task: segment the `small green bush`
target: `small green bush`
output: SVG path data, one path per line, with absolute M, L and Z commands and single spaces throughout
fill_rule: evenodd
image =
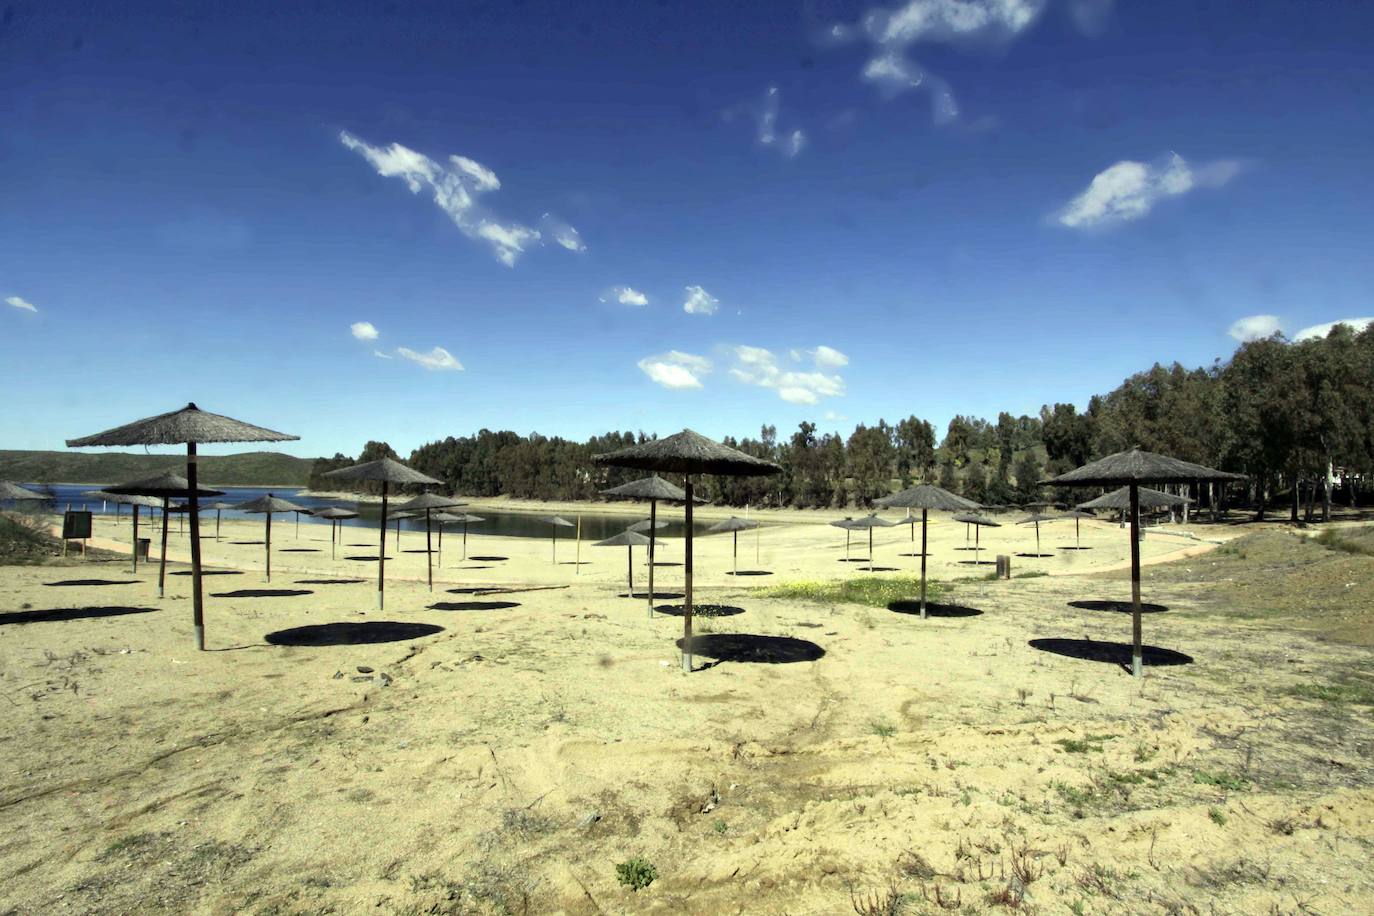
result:
M 1250 784 L 1248 780 L 1241 776 L 1224 772 L 1199 771 L 1194 772 L 1194 784 L 1210 785 L 1228 791 L 1242 791 L 1248 788 Z
M 637 892 L 651 885 L 658 876 L 656 868 L 652 863 L 641 857 L 634 857 L 615 866 L 618 881 L 622 886 L 626 886 Z
M 880 608 L 887 608 L 896 602 L 917 600 L 920 593 L 920 579 L 915 577 L 897 577 L 887 578 L 871 576 L 829 581 L 799 581 L 782 583 L 765 589 L 764 594 L 771 597 L 826 603 L 854 603 Z M 933 603 L 938 602 L 944 593 L 944 588 L 936 582 L 927 579 L 927 601 Z

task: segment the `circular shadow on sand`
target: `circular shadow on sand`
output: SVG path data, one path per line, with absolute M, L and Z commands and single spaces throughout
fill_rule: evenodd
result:
M 1020 558 L 1050 558 L 1056 556 L 1056 554 L 1048 553 L 1017 553 L 1013 555 Z
M 1062 546 L 1056 549 L 1068 551 L 1084 551 L 1094 549 L 1090 546 Z
M 907 557 L 919 557 L 923 555 L 920 551 L 913 552 L 902 552 L 897 554 L 898 556 Z M 927 552 L 924 556 L 933 556 L 934 554 Z
M 509 558 L 505 556 L 482 556 L 474 555 L 467 558 L 474 561 L 483 562 L 498 562 L 508 560 Z
M 310 585 L 328 585 L 359 584 L 369 580 L 354 578 L 333 578 L 331 579 L 317 579 L 295 580 L 295 584 Z
M 489 611 L 504 610 L 519 607 L 520 603 L 507 601 L 465 601 L 461 602 L 438 602 L 430 605 L 429 609 L 439 611 Z
M 558 561 L 557 565 L 571 565 L 575 566 L 592 565 L 592 561 Z
M 838 558 L 835 562 L 846 563 L 867 563 L 871 561 L 866 557 L 854 557 L 852 558 Z
M 1129 671 L 1132 660 L 1132 648 L 1131 644 L 1080 639 L 1055 638 L 1031 639 L 1027 644 L 1038 650 L 1077 659 L 1118 665 Z M 1158 667 L 1192 664 L 1195 660 L 1190 656 L 1177 651 L 1144 644 L 1142 648 L 1142 660 L 1144 665 Z
M 994 566 L 996 565 L 996 560 L 962 560 L 957 562 L 961 565 Z
M 699 604 L 693 603 L 693 617 L 705 617 L 709 618 L 735 616 L 744 613 L 745 609 L 740 607 L 714 604 Z M 655 607 L 656 612 L 664 615 L 680 617 L 684 615 L 684 605 L 660 605 Z
M 212 593 L 210 597 L 221 598 L 252 598 L 275 597 L 295 597 L 313 594 L 313 590 L 303 589 L 275 589 L 265 588 L 263 589 L 242 589 L 220 593 Z
M 725 573 L 729 575 L 740 577 L 747 577 L 770 576 L 775 573 L 765 570 L 740 570 Z
M 652 565 L 655 567 L 679 567 L 683 565 L 682 562 L 672 561 L 655 561 Z
M 1134 609 L 1130 601 L 1097 600 L 1078 600 L 1067 602 L 1068 606 L 1080 609 L 1121 613 L 1132 613 Z M 1159 613 L 1168 611 L 1168 607 L 1163 605 L 1142 602 L 1141 607 L 1142 613 Z
M 879 566 L 866 566 L 864 567 L 859 567 L 859 571 L 876 572 L 890 572 L 899 571 L 899 568 L 895 567 Z
M 435 553 L 435 550 L 427 550 L 422 548 L 420 549 L 405 549 L 400 552 L 407 553 L 416 554 Z
M 201 574 L 203 577 L 214 576 L 243 575 L 244 573 L 238 570 L 202 570 Z M 178 576 L 191 576 L 194 574 L 189 570 L 178 571 L 170 572 L 169 575 Z M 154 563 L 157 561 L 150 561 Z
M 284 548 L 279 551 L 281 553 L 295 553 L 318 552 L 322 552 L 321 549 L 315 548 Z
M 46 587 L 94 586 L 124 585 L 131 584 L 138 584 L 139 580 L 118 580 L 96 579 L 73 579 L 42 583 Z
M 111 617 L 154 612 L 156 608 L 112 606 L 108 607 L 64 608 L 58 609 L 28 610 L 10 613 L 0 613 L 0 626 L 49 622 L 58 622 L 85 619 Z
M 439 625 L 393 621 L 371 621 L 367 622 L 343 622 L 296 627 L 269 633 L 264 638 L 268 644 L 286 646 L 307 646 L 360 645 L 402 641 L 437 634 L 445 629 Z
M 656 600 L 674 600 L 683 598 L 686 594 L 679 592 L 671 592 L 655 591 L 651 597 Z M 632 594 L 620 593 L 616 597 L 627 598 L 631 598 L 643 600 L 650 598 L 648 592 L 637 592 Z
M 704 634 L 692 637 L 691 646 L 692 653 L 714 659 L 717 663 L 728 662 L 779 664 L 813 661 L 818 660 L 826 654 L 822 647 L 812 642 L 792 637 L 743 634 Z M 684 640 L 680 639 L 676 641 L 680 649 L 684 648 Z
M 263 545 L 265 542 L 261 540 L 254 540 L 250 541 L 235 541 L 227 542 L 233 545 L 246 546 Z
M 980 549 L 980 548 L 971 547 L 970 545 L 965 547 L 955 547 L 951 549 L 958 551 L 962 551 L 973 552 Z
M 359 562 L 378 562 L 378 556 L 374 555 L 355 555 L 353 556 L 346 556 L 342 558 L 345 560 Z M 387 556 L 386 560 L 392 560 L 392 556 Z
M 928 617 L 954 618 L 962 618 L 980 616 L 985 612 L 978 609 L 965 606 L 928 602 L 926 606 Z M 888 605 L 888 609 L 894 612 L 906 614 L 920 615 L 920 602 L 916 600 L 899 600 Z
M 487 565 L 468 565 L 466 566 L 461 566 L 455 568 L 465 570 L 474 570 L 489 569 L 494 567 Z

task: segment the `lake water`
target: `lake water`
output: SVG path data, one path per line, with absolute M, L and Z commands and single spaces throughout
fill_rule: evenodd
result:
M 211 502 L 244 503 L 271 493 L 309 509 L 317 509 L 332 505 L 359 512 L 359 518 L 344 520 L 344 526 L 376 529 L 381 504 L 322 499 L 297 495 L 302 491 L 292 488 L 222 487 L 226 495 L 205 500 Z M 540 520 L 545 513 L 495 512 L 479 507 L 462 507 L 452 510 L 455 514 L 466 512 L 482 517 L 485 521 L 469 525 L 469 536 L 492 535 L 510 537 L 549 538 L 554 527 Z M 84 509 L 100 514 L 114 515 L 115 503 L 104 504 L 83 494 L 98 489 L 100 485 L 20 484 L 26 488 L 55 495 L 48 503 L 21 503 L 19 508 L 35 508 L 59 513 L 67 508 Z M 599 513 L 582 515 L 582 540 L 595 541 L 610 537 L 622 531 L 629 525 L 646 518 L 647 514 Z M 670 525 L 659 532 L 660 537 L 682 537 L 685 532 L 683 524 L 660 511 L 660 518 L 670 520 Z M 224 509 L 223 518 L 263 520 L 263 516 Z M 422 518 L 402 520 L 402 530 L 424 531 Z M 295 513 L 274 516 L 274 529 L 281 524 L 295 526 Z M 328 521 L 301 514 L 300 524 L 328 525 Z M 704 535 L 713 521 L 694 522 L 695 535 Z M 202 510 L 202 525 L 213 525 L 215 512 Z M 575 528 L 558 527 L 559 539 L 574 537 Z M 461 532 L 462 524 L 449 524 L 445 530 L 450 533 Z M 567 520 L 576 523 L 577 517 L 572 513 L 561 513 Z M 121 505 L 120 512 L 127 517 L 131 507 Z M 174 518 L 172 531 L 178 522 Z

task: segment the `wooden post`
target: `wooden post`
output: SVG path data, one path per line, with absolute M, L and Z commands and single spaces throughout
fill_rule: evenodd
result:
M 755 527 L 756 535 L 756 567 L 761 566 L 760 553 L 760 542 L 761 522 Z
M 339 519 L 330 519 L 331 527 L 331 560 L 335 560 L 336 558 L 337 532 Z
M 271 533 L 272 511 L 266 512 L 266 524 L 265 557 L 266 581 L 270 583 L 271 579 Z M 272 493 L 267 495 L 271 499 Z
M 737 577 L 738 573 L 737 555 L 738 553 L 738 530 L 733 532 L 733 575 Z
M 921 570 L 921 586 L 920 605 L 921 617 L 924 621 L 927 617 L 927 587 L 926 576 L 927 532 L 928 510 L 923 507 L 922 514 L 922 534 L 920 566 Z
M 433 588 L 432 567 L 432 539 L 431 510 L 427 507 L 425 510 L 426 534 L 426 548 L 427 578 L 429 591 L 432 592 Z
M 191 543 L 193 606 L 193 627 L 195 634 L 197 649 L 201 651 L 205 650 L 200 534 L 199 530 L 198 477 L 198 460 L 196 443 L 187 443 L 187 476 L 189 492 L 188 513 L 191 519 Z
M 161 542 L 161 551 L 159 575 L 159 598 L 165 597 L 165 580 L 167 539 L 168 535 L 166 518 L 169 499 L 164 496 L 162 511 Z
M 400 532 L 402 519 L 398 517 L 396 520 L 396 526 L 395 547 L 399 555 L 400 547 Z
M 1132 611 L 1132 638 L 1133 642 L 1132 661 L 1132 675 L 1138 679 L 1143 676 L 1142 641 L 1142 612 L 1140 588 L 1139 519 L 1139 492 L 1137 483 L 1133 481 L 1129 484 L 1130 515 L 1131 557 Z
M 436 563 L 442 570 L 442 545 L 444 530 L 444 523 L 440 522 L 438 530 L 438 537 Z
M 217 542 L 220 540 L 221 518 L 222 510 L 218 508 L 216 510 L 216 533 L 215 538 Z
M 975 566 L 980 565 L 980 545 L 981 525 L 974 524 L 975 546 Z
M 627 596 L 633 599 L 633 566 L 632 545 L 627 545 Z
M 467 536 L 468 532 L 468 523 L 465 519 L 463 523 L 463 538 L 462 557 L 463 561 L 466 561 Z
M 378 560 L 379 564 L 377 596 L 377 609 L 384 609 L 384 581 L 385 543 L 388 496 L 388 481 L 382 480 L 382 498 L 379 546 L 379 555 Z M 398 521 L 397 535 L 399 543 L 399 519 Z
M 137 574 L 138 566 L 138 539 L 139 505 L 136 503 L 132 505 L 133 513 L 133 551 L 132 572 Z
M 684 638 L 682 660 L 683 673 L 691 673 L 693 665 L 692 644 L 693 588 L 693 493 L 692 478 L 690 474 L 685 476 L 686 514 L 686 538 L 684 563 Z
M 576 517 L 577 523 L 576 531 L 575 564 L 575 574 L 580 576 L 580 552 L 581 526 L 582 520 L 580 514 Z
M 871 524 L 868 528 L 868 549 L 869 553 L 868 558 L 870 572 L 874 571 L 873 548 L 873 527 Z
M 294 539 L 297 540 L 299 539 L 299 528 L 300 516 L 301 514 L 298 510 L 295 514 L 295 526 Z
M 648 617 L 652 619 L 654 612 L 654 588 L 655 566 L 656 524 L 656 500 L 651 498 L 651 508 L 648 555 L 649 563 L 648 570 Z

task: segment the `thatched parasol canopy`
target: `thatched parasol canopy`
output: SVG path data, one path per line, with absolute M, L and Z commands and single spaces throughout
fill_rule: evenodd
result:
M 980 508 L 979 503 L 966 499 L 938 486 L 927 484 L 923 484 L 874 500 L 874 504 L 883 508 L 917 508 L 925 510 L 958 512 L 963 511 L 973 511 Z
M 338 528 L 343 520 L 359 517 L 356 511 L 334 506 L 329 506 L 324 508 L 314 510 L 312 514 L 316 517 L 329 520 L 331 527 L 331 560 L 336 556 L 337 543 L 339 539 L 338 534 Z
M 98 499 L 119 504 L 143 507 L 154 508 L 161 506 L 161 500 L 150 496 L 116 493 L 109 490 L 94 490 L 85 492 L 81 495 L 94 499 Z
M 574 523 L 558 516 L 544 516 L 541 520 L 556 527 L 575 527 Z
M 757 521 L 732 516 L 709 527 L 708 531 L 717 533 L 726 532 L 732 533 L 733 542 L 732 549 L 732 574 L 738 576 L 737 560 L 738 546 L 738 532 L 756 529 L 760 527 Z
M 191 549 L 193 592 L 193 626 L 198 649 L 204 650 L 203 600 L 197 481 L 197 445 L 204 443 L 221 443 L 291 441 L 300 437 L 260 427 L 224 416 L 202 411 L 192 402 L 186 408 L 144 419 L 90 436 L 66 441 L 67 447 L 150 445 L 187 445 L 187 472 L 191 526 Z
M 656 530 L 660 530 L 668 526 L 672 523 L 668 520 L 644 519 L 628 526 L 627 530 L 638 533 L 642 533 L 651 529 Z
M 684 672 L 692 670 L 692 578 L 693 574 L 692 475 L 709 474 L 733 476 L 756 476 L 782 472 L 780 466 L 716 442 L 687 428 L 680 433 L 628 447 L 609 453 L 592 456 L 596 465 L 685 474 L 686 534 L 684 556 L 684 631 L 682 663 Z
M 1194 502 L 1191 498 L 1176 495 L 1145 487 L 1138 487 L 1138 504 L 1141 509 L 1155 509 L 1179 507 Z M 1078 509 L 1107 509 L 1130 510 L 1130 486 L 1124 486 L 1080 505 Z
M 424 493 L 413 498 L 401 506 L 401 510 L 417 514 L 423 513 L 425 519 L 427 579 L 429 589 L 433 591 L 432 562 L 432 530 L 431 523 L 433 510 L 451 508 L 467 505 L 462 501 L 432 493 Z M 442 549 L 442 527 L 440 537 L 440 552 Z
M 265 518 L 265 574 L 267 582 L 271 582 L 271 529 L 272 515 L 290 512 L 308 512 L 306 508 L 268 493 L 267 495 L 235 506 L 236 510 L 251 514 L 263 514 Z
M 44 494 L 25 488 L 9 481 L 0 481 L 0 501 L 19 500 L 45 500 L 49 497 Z
M 104 490 L 110 494 L 155 497 L 165 500 L 176 498 L 184 499 L 191 495 L 191 486 L 187 478 L 168 472 L 152 477 L 108 487 Z M 197 486 L 195 492 L 198 497 L 224 496 L 222 491 Z
M 620 486 L 600 491 L 603 496 L 631 499 L 686 501 L 686 492 L 656 475 L 652 475 Z
M 1060 516 L 1050 516 L 1042 514 L 1038 512 L 1033 512 L 1028 516 L 1016 523 L 1023 526 L 1029 524 L 1035 526 L 1036 545 L 1036 551 L 1034 555 L 1024 554 L 1020 556 L 1032 556 L 1036 557 L 1049 556 L 1053 554 L 1042 554 L 1040 544 L 1040 532 L 1039 527 L 1042 522 L 1048 522 L 1056 520 Z
M 1000 527 L 1001 524 L 983 515 L 968 513 L 962 513 L 952 516 L 954 521 L 982 527 Z
M 381 483 L 382 502 L 379 531 L 377 608 L 381 610 L 384 606 L 385 524 L 396 515 L 388 515 L 388 488 L 393 485 L 442 485 L 441 481 L 417 471 L 390 457 L 385 457 L 372 461 L 358 464 L 328 472 L 322 476 L 342 480 L 376 482 Z
M 626 530 L 604 540 L 596 542 L 591 546 L 626 546 L 630 547 L 637 546 L 648 546 L 651 540 L 648 536 L 635 532 Z
M 1078 520 L 1085 519 L 1092 519 L 1097 517 L 1090 511 L 1085 511 L 1081 508 L 1076 508 L 1064 512 L 1060 514 L 1059 518 L 1070 518 Z
M 1133 637 L 1132 672 L 1135 677 L 1142 677 L 1143 671 L 1139 546 L 1139 509 L 1142 484 L 1183 483 L 1194 481 L 1224 482 L 1247 479 L 1243 475 L 1217 470 L 1178 459 L 1133 448 L 1101 459 L 1047 481 L 1049 485 L 1070 486 L 1111 486 L 1126 485 L 1127 507 L 1130 522 Z M 1096 500 L 1082 505 L 1092 508 Z

